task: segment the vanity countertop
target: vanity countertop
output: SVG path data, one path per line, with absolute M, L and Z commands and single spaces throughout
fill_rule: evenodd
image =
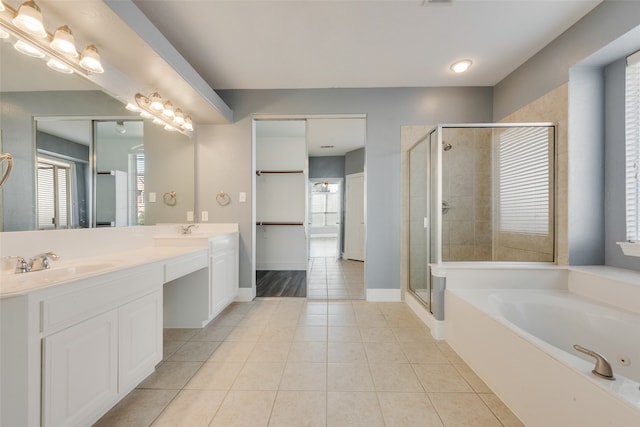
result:
M 148 264 L 168 262 L 177 258 L 189 256 L 207 255 L 207 246 L 188 245 L 190 246 L 154 246 L 118 252 L 111 255 L 56 261 L 50 269 L 33 272 L 16 274 L 11 271 L 3 271 L 0 275 L 0 298 L 6 298 L 14 296 L 23 295 L 39 290 L 101 275 L 112 273 L 129 268 Z

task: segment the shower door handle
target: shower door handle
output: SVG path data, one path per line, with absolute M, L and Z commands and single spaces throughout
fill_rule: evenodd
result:
M 442 214 L 446 214 L 450 210 L 450 206 L 449 206 L 448 202 L 444 201 L 442 203 Z

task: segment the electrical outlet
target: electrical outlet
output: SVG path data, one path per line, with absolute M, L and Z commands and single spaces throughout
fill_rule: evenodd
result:
M 202 211 L 201 214 L 201 219 L 203 222 L 208 221 L 208 211 Z
M 246 192 L 240 192 L 239 195 L 239 202 L 246 202 Z
M 156 193 L 154 192 L 149 192 L 149 196 L 148 196 L 150 204 L 151 203 L 155 203 L 156 201 Z
M 192 211 L 187 211 L 187 219 L 185 219 L 189 222 L 193 222 L 194 220 L 194 212 Z

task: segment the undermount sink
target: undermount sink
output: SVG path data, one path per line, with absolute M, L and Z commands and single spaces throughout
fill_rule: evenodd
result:
M 89 274 L 92 274 L 115 267 L 116 263 L 93 263 L 91 264 L 82 264 L 71 266 L 54 266 L 49 269 L 32 272 L 15 274 L 9 274 L 3 275 L 3 280 L 8 286 L 10 282 L 17 283 L 35 283 L 44 284 L 57 282 L 71 279 Z

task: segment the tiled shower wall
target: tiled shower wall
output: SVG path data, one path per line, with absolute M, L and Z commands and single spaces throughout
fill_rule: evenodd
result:
M 491 129 L 452 128 L 443 130 L 443 143 L 451 145 L 451 149 L 443 152 L 443 201 L 448 202 L 449 210 L 442 217 L 442 261 L 467 261 L 471 260 L 486 261 L 492 260 L 491 172 L 492 165 L 491 156 Z

